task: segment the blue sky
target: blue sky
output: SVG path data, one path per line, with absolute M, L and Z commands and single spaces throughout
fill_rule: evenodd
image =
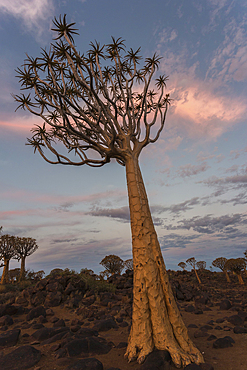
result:
M 38 250 L 27 259 L 27 267 L 48 272 L 55 267 L 79 269 L 86 267 L 98 272 L 103 270 L 99 263 L 107 254 L 116 254 L 125 260 L 131 257 L 131 243 L 126 182 L 124 168 L 113 162 L 100 168 L 56 166 L 48 164 L 25 143 L 33 125 L 42 123 L 39 119 L 21 110 L 15 111 L 17 106 L 10 93 L 19 94 L 20 87 L 14 70 L 22 65 L 27 53 L 33 57 L 40 56 L 40 47 L 48 49 L 54 35 L 50 30 L 54 16 L 67 13 L 68 22 L 75 22 L 80 34 L 75 40 L 78 49 L 82 52 L 88 51 L 90 41 L 98 40 L 102 45 L 111 42 L 111 36 L 125 38 L 127 48 L 136 49 L 140 46 L 144 58 L 152 56 L 156 52 L 163 57 L 160 64 L 159 73 L 169 75 L 168 90 L 173 100 L 167 116 L 166 126 L 158 142 L 145 148 L 140 158 L 140 162 L 153 216 L 167 268 L 176 269 L 179 262 L 193 256 L 198 260 L 205 260 L 208 268 L 215 257 L 242 257 L 247 247 L 246 241 L 247 231 L 246 193 L 247 173 L 246 85 L 247 75 L 247 3 L 242 0 L 174 0 L 170 1 L 116 0 L 0 0 L 0 85 L 0 223 L 5 233 L 36 238 L 39 246 Z M 11 267 L 17 266 L 17 262 L 11 262 Z

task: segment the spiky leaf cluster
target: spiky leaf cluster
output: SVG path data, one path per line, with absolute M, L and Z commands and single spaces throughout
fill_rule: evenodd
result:
M 167 109 L 170 102 L 169 95 L 165 93 L 167 77 L 162 75 L 156 79 L 156 84 L 151 88 L 152 80 L 160 62 L 160 57 L 155 54 L 150 58 L 146 58 L 141 69 L 139 65 L 141 59 L 140 48 L 135 51 L 133 49 L 127 50 L 123 38 L 113 38 L 109 44 L 101 46 L 97 41 L 90 43 L 90 49 L 84 54 L 80 54 L 76 49 L 73 37 L 77 33 L 73 23 L 67 23 L 66 16 L 54 20 L 55 41 L 52 43 L 49 51 L 42 49 L 41 57 L 33 58 L 28 55 L 22 67 L 17 69 L 17 74 L 22 89 L 28 92 L 15 96 L 18 107 L 29 111 L 43 120 L 43 124 L 37 126 L 32 130 L 33 136 L 28 139 L 27 145 L 33 146 L 34 151 L 38 150 L 45 160 L 51 163 L 73 164 L 78 165 L 86 164 L 92 166 L 102 166 L 115 157 L 120 164 L 124 165 L 126 156 L 134 152 L 137 156 L 147 144 L 155 142 L 159 137 L 164 125 Z M 62 143 L 66 152 L 59 153 L 55 143 Z M 53 159 L 49 159 L 44 152 L 45 147 L 53 154 Z M 74 153 L 77 160 L 72 160 L 68 153 Z

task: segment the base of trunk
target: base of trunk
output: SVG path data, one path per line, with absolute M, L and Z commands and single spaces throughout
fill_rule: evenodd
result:
M 159 268 L 155 269 L 151 261 L 144 268 L 137 268 L 134 274 L 133 304 L 132 325 L 127 348 L 125 355 L 129 362 L 137 359 L 138 363 L 143 363 L 147 355 L 152 352 L 155 348 L 159 350 L 167 350 L 170 354 L 174 365 L 178 368 L 183 367 L 191 363 L 199 364 L 204 362 L 203 356 L 190 339 L 186 328 L 176 304 L 166 272 L 162 274 Z M 159 266 L 164 268 L 164 262 L 160 260 Z

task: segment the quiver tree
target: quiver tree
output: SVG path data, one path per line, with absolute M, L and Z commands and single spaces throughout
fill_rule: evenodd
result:
M 231 282 L 230 279 L 229 275 L 228 274 L 228 269 L 227 271 L 226 265 L 227 259 L 223 257 L 218 257 L 220 258 L 216 258 L 212 263 L 213 266 L 218 268 L 222 270 L 225 274 L 227 282 Z
M 105 269 L 105 272 L 109 275 L 117 274 L 121 274 L 121 273 L 124 268 L 124 261 L 118 256 L 114 255 L 110 255 L 105 257 L 104 258 L 100 263 Z
M 36 239 L 25 237 L 19 238 L 21 237 L 15 237 L 15 242 L 13 246 L 15 253 L 15 257 L 13 257 L 19 261 L 21 260 L 21 266 L 20 270 L 19 281 L 23 281 L 25 278 L 25 262 L 26 258 L 32 254 L 38 249 L 38 245 L 36 243 Z
M 124 266 L 125 270 L 133 270 L 133 259 L 128 259 L 124 261 Z
M 19 108 L 26 109 L 44 121 L 43 126 L 37 126 L 32 130 L 33 136 L 27 142 L 48 162 L 52 164 L 103 166 L 114 158 L 121 165 L 125 166 L 130 212 L 132 239 L 134 279 L 132 325 L 125 356 L 131 361 L 137 358 L 139 363 L 143 362 L 146 356 L 156 348 L 169 351 L 173 361 L 178 368 L 192 362 L 199 363 L 203 362 L 202 356 L 189 337 L 172 293 L 156 232 L 154 228 L 139 164 L 139 157 L 143 148 L 157 141 L 164 127 L 165 119 L 169 103 L 169 95 L 165 92 L 167 77 L 163 75 L 153 80 L 161 59 L 155 54 L 150 58 L 146 58 L 141 69 L 138 65 L 141 59 L 140 49 L 127 51 L 122 39 L 112 39 L 111 43 L 101 47 L 98 42 L 90 43 L 90 50 L 85 54 L 80 54 L 76 49 L 73 37 L 77 32 L 73 27 L 74 23 L 68 24 L 65 17 L 54 20 L 54 29 L 57 33 L 56 42 L 51 45 L 49 52 L 43 50 L 41 58 L 27 57 L 22 69 L 17 70 L 22 89 L 29 91 L 26 95 L 15 96 Z M 60 146 L 55 143 L 64 144 L 64 151 Z M 46 148 L 51 155 L 47 155 Z
M 185 262 L 182 262 L 178 263 L 178 267 L 179 265 L 180 269 L 181 267 L 184 272 L 186 267 L 187 266 Z
M 187 263 L 192 266 L 192 267 L 194 271 L 199 284 L 201 284 L 201 281 L 197 272 L 196 267 L 196 263 L 197 263 L 195 258 L 193 257 L 192 257 L 188 259 L 187 258 L 186 263 Z
M 206 268 L 206 262 L 204 261 L 198 261 L 197 263 L 196 261 L 196 266 L 198 270 L 205 270 Z
M 15 251 L 13 247 L 15 242 L 15 237 L 7 234 L 0 236 L 0 259 L 4 261 L 2 266 L 4 266 L 1 280 L 1 284 L 5 284 L 9 283 L 9 278 L 8 274 L 9 268 L 9 260 L 15 256 Z
M 243 279 L 241 275 L 241 271 L 245 270 L 246 268 L 246 264 L 247 264 L 244 258 L 235 258 L 237 259 L 231 258 L 233 259 L 228 259 L 226 262 L 225 267 L 232 272 L 234 272 L 237 276 L 240 284 L 244 284 L 244 283 Z

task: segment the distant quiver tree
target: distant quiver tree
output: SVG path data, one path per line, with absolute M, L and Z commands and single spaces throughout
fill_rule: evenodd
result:
M 19 261 L 20 259 L 21 261 L 21 266 L 20 270 L 19 281 L 23 281 L 25 278 L 25 262 L 26 258 L 35 252 L 38 248 L 38 246 L 35 239 L 28 237 L 15 237 L 15 242 L 13 246 L 15 253 L 15 257 L 13 257 Z
M 4 261 L 3 268 L 4 266 L 1 280 L 1 284 L 3 285 L 9 283 L 9 275 L 8 277 L 9 265 L 10 259 L 14 257 L 15 253 L 15 251 L 13 247 L 15 242 L 15 237 L 8 234 L 6 234 L 0 236 L 0 259 Z
M 14 96 L 19 108 L 25 109 L 43 120 L 43 125 L 34 127 L 32 137 L 27 141 L 48 163 L 80 166 L 84 164 L 95 167 L 100 167 L 114 159 L 120 164 L 125 166 L 127 181 L 131 223 L 134 277 L 132 325 L 125 356 L 131 361 L 137 358 L 138 362 L 142 363 L 147 355 L 156 347 L 160 350 L 168 350 L 176 367 L 182 367 L 192 362 L 199 363 L 203 362 L 202 355 L 190 339 L 174 299 L 150 211 L 146 192 L 139 165 L 139 157 L 142 149 L 158 140 L 163 129 L 170 100 L 169 95 L 165 91 L 167 78 L 164 74 L 153 81 L 154 75 L 159 66 L 160 58 L 155 54 L 150 58 L 146 58 L 142 68 L 138 66 L 141 58 L 139 49 L 126 51 L 124 40 L 112 38 L 112 42 L 102 48 L 98 42 L 91 43 L 87 54 L 78 53 L 72 36 L 77 33 L 73 23 L 68 24 L 65 16 L 54 20 L 54 31 L 57 32 L 56 42 L 51 44 L 50 51 L 43 50 L 40 58 L 27 57 L 22 68 L 18 68 L 17 73 L 23 89 L 29 93 Z M 52 157 L 45 153 L 46 148 Z
M 206 268 L 206 261 L 198 261 L 197 263 L 196 261 L 196 265 L 198 269 L 199 270 L 205 270 Z
M 222 270 L 225 274 L 227 281 L 227 282 L 231 282 L 228 273 L 226 266 L 227 258 L 223 257 L 218 257 L 220 258 L 216 258 L 212 263 L 213 266 L 218 268 Z
M 247 262 L 246 261 L 244 258 L 232 258 L 227 260 L 225 265 L 227 269 L 236 274 L 238 278 L 240 284 L 243 285 L 244 283 L 241 273 L 241 271 L 245 270 Z
M 183 271 L 185 271 L 186 266 L 187 266 L 185 262 L 179 262 L 178 265 L 181 269 L 182 268 Z
M 197 263 L 195 258 L 193 257 L 192 257 L 186 260 L 186 262 L 187 264 L 191 265 L 194 271 L 199 284 L 201 284 L 201 281 L 197 272 L 196 267 L 196 263 Z
M 121 274 L 121 273 L 124 268 L 124 262 L 119 256 L 113 255 L 107 255 L 109 256 L 105 256 L 100 263 L 106 270 L 106 274 L 107 273 L 110 275 L 117 274 Z

